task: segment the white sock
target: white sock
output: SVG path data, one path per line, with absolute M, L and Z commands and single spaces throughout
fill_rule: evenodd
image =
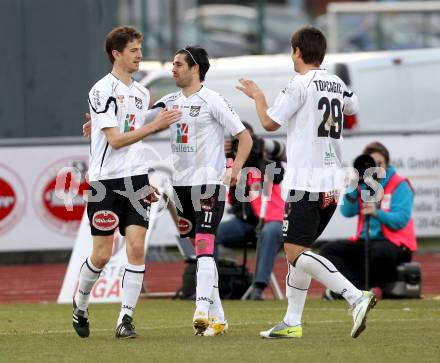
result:
M 90 293 L 102 270 L 93 265 L 91 261 L 90 257 L 88 257 L 83 264 L 80 269 L 79 278 L 78 291 L 76 292 L 75 299 L 77 306 L 80 310 L 86 311 L 88 307 L 89 303 Z
M 221 301 L 219 293 L 218 282 L 219 277 L 218 274 L 217 266 L 215 264 L 215 275 L 213 288 L 212 293 L 212 299 L 213 303 L 210 305 L 209 310 L 209 316 L 216 316 L 220 322 L 224 322 L 225 317 L 224 316 L 224 312 Z
M 311 282 L 311 276 L 303 271 L 295 267 L 288 262 L 288 273 L 286 277 L 286 296 L 288 300 L 288 305 L 284 321 L 289 326 L 294 326 L 301 325 L 301 320 L 309 286 Z
M 139 265 L 134 265 L 127 263 L 126 265 L 124 274 L 122 282 L 122 300 L 121 309 L 118 320 L 117 325 L 118 325 L 122 322 L 122 318 L 126 315 L 132 316 L 136 306 L 142 287 L 145 270 L 145 264 Z
M 197 271 L 196 275 L 197 279 L 196 290 L 196 310 L 204 312 L 208 314 L 210 305 L 213 304 L 212 296 L 214 281 L 215 283 L 215 273 L 216 269 L 215 262 L 213 257 L 204 256 L 197 259 Z
M 359 298 L 362 296 L 362 291 L 358 289 L 336 269 L 334 265 L 327 259 L 310 251 L 306 251 L 299 255 L 295 263 L 295 267 L 309 274 L 314 278 L 319 281 L 325 286 L 336 293 L 341 294 L 347 301 L 351 305 Z

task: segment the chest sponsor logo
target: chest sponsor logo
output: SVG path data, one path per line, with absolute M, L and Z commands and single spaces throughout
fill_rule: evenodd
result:
M 196 117 L 198 116 L 200 112 L 201 106 L 191 106 L 190 109 L 189 115 L 192 117 Z
M 8 168 L 6 166 L 0 165 L 0 235 L 14 226 L 24 215 L 24 206 L 26 201 L 25 197 L 26 197 L 22 181 Z
M 135 121 L 136 119 L 134 114 L 127 114 L 124 123 L 124 133 L 125 133 L 136 130 L 135 129 Z
M 143 106 L 142 101 L 142 99 L 137 97 L 135 97 L 135 105 L 137 108 L 141 110 Z
M 181 144 L 187 144 L 188 142 L 189 127 L 187 123 L 180 123 L 178 124 L 177 125 L 177 130 L 176 143 Z
M 175 104 L 172 106 L 172 109 L 179 109 L 179 105 Z
M 95 212 L 92 219 L 92 225 L 97 229 L 101 231 L 109 231 L 114 229 L 118 226 L 119 220 L 118 216 L 112 211 L 108 210 L 103 210 L 101 211 Z
M 85 179 L 85 175 L 88 169 L 88 161 L 86 156 L 79 156 L 62 159 L 50 165 L 39 177 L 34 190 L 34 204 L 40 218 L 49 227 L 63 235 L 65 234 L 76 235 L 86 206 L 86 198 L 88 185 Z M 72 172 L 72 170 L 80 171 L 78 173 Z
M 175 142 L 172 146 L 173 152 L 194 152 L 196 151 L 196 147 L 194 143 L 195 142 L 191 143 L 190 137 L 190 133 L 191 129 L 188 123 L 177 123 L 176 126 L 176 131 Z

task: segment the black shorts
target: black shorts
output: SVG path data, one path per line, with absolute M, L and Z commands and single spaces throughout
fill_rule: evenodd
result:
M 219 224 L 223 215 L 225 204 L 226 187 L 222 185 L 200 185 L 198 186 L 174 186 L 174 197 L 179 219 L 179 232 L 181 237 L 195 237 L 196 233 L 206 233 L 215 235 Z M 203 194 L 206 194 L 208 197 L 204 199 Z
M 283 225 L 282 229 L 283 233 L 284 242 L 299 245 L 306 247 L 311 247 L 312 245 L 321 234 L 331 219 L 337 207 L 337 196 L 325 192 L 315 193 L 293 190 L 289 190 L 289 197 L 286 201 L 285 206 Z
M 129 177 L 131 178 L 121 178 L 104 180 L 90 183 L 91 194 L 92 198 L 88 201 L 87 208 L 88 217 L 90 222 L 91 232 L 92 236 L 101 236 L 112 235 L 118 226 L 121 234 L 125 237 L 125 228 L 130 225 L 138 225 L 148 229 L 150 209 L 150 204 L 145 195 L 136 196 L 132 192 L 131 197 L 122 195 L 114 191 L 126 191 L 125 183 L 132 183 L 134 193 L 149 184 L 148 174 Z M 100 201 L 94 201 L 93 199 L 100 195 L 105 191 L 104 198 Z M 129 193 L 131 188 L 128 188 Z

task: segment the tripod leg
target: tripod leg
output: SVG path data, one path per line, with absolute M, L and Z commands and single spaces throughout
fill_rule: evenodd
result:
M 252 283 L 246 291 L 241 298 L 241 300 L 247 300 L 253 290 L 254 286 Z
M 366 234 L 364 244 L 364 252 L 365 262 L 364 260 L 365 266 L 365 290 L 369 290 L 370 286 L 369 285 L 369 249 L 370 235 L 369 237 L 370 230 L 369 232 L 370 226 L 370 217 L 366 216 L 365 220 L 366 226 Z
M 284 299 L 284 295 L 282 293 L 279 285 L 273 272 L 272 271 L 270 278 L 270 284 L 274 298 L 275 299 L 279 300 L 283 300 Z

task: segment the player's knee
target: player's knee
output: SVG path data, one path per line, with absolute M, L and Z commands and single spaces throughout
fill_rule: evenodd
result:
M 135 244 L 131 244 L 133 245 L 127 250 L 130 255 L 130 259 L 139 260 L 143 260 L 144 258 L 144 248 L 143 244 L 139 243 Z
M 293 266 L 300 254 L 304 252 L 307 248 L 300 246 L 296 245 L 287 243 L 284 244 L 284 249 L 286 256 L 287 259 Z
M 95 254 L 91 259 L 93 265 L 100 269 L 101 269 L 107 264 L 111 257 L 111 252 L 109 253 L 106 251 L 100 251 L 100 252 Z

